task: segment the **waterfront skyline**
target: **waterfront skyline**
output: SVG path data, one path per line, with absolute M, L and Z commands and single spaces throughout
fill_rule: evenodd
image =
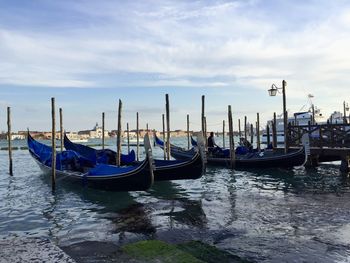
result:
M 49 130 L 51 125 L 50 118 L 50 98 L 55 96 L 57 107 L 62 107 L 64 112 L 64 125 L 66 130 L 83 130 L 91 127 L 97 122 L 101 123 L 101 113 L 106 111 L 106 129 L 116 129 L 118 98 L 123 101 L 123 124 L 130 121 L 130 128 L 135 129 L 136 112 L 140 112 L 140 128 L 145 128 L 148 122 L 150 128 L 161 129 L 161 114 L 165 112 L 165 94 L 170 93 L 171 129 L 186 129 L 186 114 L 190 114 L 191 129 L 200 130 L 200 111 L 201 95 L 206 95 L 206 112 L 209 130 L 220 131 L 222 120 L 227 118 L 227 105 L 232 104 L 235 125 L 247 115 L 250 122 L 255 122 L 256 112 L 260 112 L 262 126 L 275 112 L 282 113 L 282 97 L 268 97 L 267 90 L 273 82 L 281 87 L 282 78 L 287 80 L 287 108 L 292 112 L 299 111 L 307 102 L 307 94 L 314 94 L 313 100 L 326 116 L 336 110 L 342 111 L 342 101 L 349 101 L 347 77 L 350 66 L 350 54 L 346 51 L 349 45 L 350 5 L 347 1 L 254 1 L 135 1 L 131 3 L 122 1 L 74 1 L 49 2 L 45 1 L 4 1 L 0 3 L 0 130 L 6 130 L 6 106 L 12 106 L 13 130 Z

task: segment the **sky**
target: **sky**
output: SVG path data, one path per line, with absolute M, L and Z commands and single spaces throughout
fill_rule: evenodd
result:
M 147 122 L 150 128 L 162 129 L 162 115 L 165 111 L 165 93 L 170 95 L 170 129 L 186 129 L 186 115 L 190 114 L 190 129 L 200 130 L 201 94 L 206 96 L 205 103 L 208 131 L 221 131 L 223 120 L 227 120 L 227 106 L 232 105 L 234 125 L 246 115 L 249 121 L 255 123 L 256 113 L 260 112 L 260 122 L 262 127 L 274 112 L 282 113 L 282 96 L 269 97 L 267 91 L 273 83 L 280 87 L 284 78 L 287 82 L 287 108 L 291 113 L 308 108 L 307 94 L 314 94 L 313 103 L 327 116 L 334 111 L 342 111 L 343 101 L 350 102 L 349 88 L 350 64 L 350 1 L 322 0 L 303 1 L 295 0 L 190 1 L 186 0 L 165 1 L 149 0 L 138 1 L 48 0 L 0 0 L 0 131 L 6 130 L 6 107 L 11 106 L 13 130 L 51 130 L 51 97 L 55 97 L 57 110 L 62 107 L 64 128 L 68 131 L 88 129 L 101 122 L 102 111 L 106 113 L 106 129 L 117 128 L 117 111 L 119 98 L 123 103 L 123 128 L 128 121 L 131 129 L 136 128 L 136 111 L 140 116 L 140 127 L 145 128 Z

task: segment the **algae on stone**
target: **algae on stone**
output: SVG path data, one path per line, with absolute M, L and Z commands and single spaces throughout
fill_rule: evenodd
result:
M 157 240 L 148 240 L 146 241 L 141 241 L 131 244 L 126 245 L 122 247 L 122 251 L 133 257 L 147 261 L 157 262 L 172 263 L 202 263 L 206 261 L 200 260 L 188 253 L 187 253 L 173 245 Z
M 240 258 L 240 257 L 219 249 L 214 246 L 209 245 L 201 242 L 199 241 L 191 241 L 184 243 L 176 245 L 178 246 L 176 247 L 180 249 L 205 262 L 210 263 L 218 263 L 216 262 L 225 263 L 232 263 L 230 262 L 236 263 L 234 262 L 241 263 L 246 263 L 251 262 Z

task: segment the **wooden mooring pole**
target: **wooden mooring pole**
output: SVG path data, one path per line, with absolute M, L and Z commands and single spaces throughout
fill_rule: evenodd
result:
M 244 119 L 244 138 L 246 142 L 247 140 L 247 116 L 245 116 Z
M 252 123 L 250 126 L 250 140 L 252 145 L 253 145 L 254 139 L 254 128 Z
M 62 108 L 59 108 L 60 122 L 60 149 L 62 153 L 63 150 L 63 117 Z
M 202 133 L 204 140 L 205 149 L 207 150 L 207 137 L 205 123 L 205 95 L 202 95 L 201 100 L 202 105 L 201 106 L 201 127 Z
M 229 137 L 230 155 L 230 165 L 232 169 L 235 167 L 235 151 L 234 144 L 233 131 L 233 127 L 232 114 L 231 105 L 229 105 L 228 108 L 228 113 L 229 131 Z
M 267 147 L 269 147 L 270 143 L 270 128 L 268 124 L 266 125 L 266 129 L 267 143 Z
M 164 160 L 166 160 L 166 152 L 167 152 L 166 148 L 165 133 L 165 116 L 166 115 L 162 114 L 162 134 L 163 144 L 163 148 Z
M 343 123 L 346 124 L 347 124 L 346 112 L 347 108 L 349 110 L 348 106 L 344 100 L 343 105 Z
M 343 173 L 348 175 L 350 171 L 350 156 L 343 156 L 341 160 L 340 171 Z
M 102 112 L 102 149 L 105 149 L 105 114 L 106 113 Z
M 259 113 L 257 113 L 257 118 L 256 127 L 256 131 L 257 145 L 257 149 L 259 150 L 261 149 L 260 140 L 260 126 Z
M 223 148 L 225 148 L 225 120 L 223 120 L 223 133 L 222 131 L 223 135 Z
M 166 116 L 167 132 L 167 143 L 166 141 L 167 147 L 166 146 L 167 151 L 167 159 L 170 160 L 170 120 L 169 103 L 169 96 L 170 95 L 166 94 Z
M 205 137 L 204 137 L 207 141 L 206 137 L 207 139 L 207 121 L 205 115 L 203 119 L 204 121 L 204 133 Z
M 128 155 L 130 152 L 130 140 L 129 127 L 129 123 L 127 123 L 127 143 Z
M 122 102 L 119 98 L 118 115 L 118 119 L 117 136 L 117 156 L 116 165 L 119 166 L 121 165 L 121 135 L 122 133 L 121 128 L 122 130 L 121 124 L 122 106 Z
M 137 111 L 136 116 L 136 136 L 137 144 L 136 142 L 137 151 L 136 155 L 137 157 L 137 161 L 139 161 L 139 114 Z
M 187 114 L 187 135 L 188 149 L 190 149 L 190 138 L 189 123 L 189 114 Z
M 273 138 L 273 148 L 277 148 L 277 137 L 276 122 L 276 114 L 274 111 L 273 122 L 272 130 Z
M 56 181 L 56 128 L 55 109 L 55 98 L 52 97 L 51 100 L 52 126 L 52 132 L 51 136 L 52 142 L 52 158 L 51 173 L 52 191 L 55 191 Z
M 238 123 L 239 135 L 239 140 L 240 140 L 242 136 L 241 129 L 241 124 L 240 119 L 238 119 Z
M 11 129 L 11 108 L 9 107 L 7 107 L 7 121 L 8 133 L 7 131 L 8 146 L 9 164 L 9 172 L 10 176 L 13 176 L 13 168 L 12 151 L 12 146 Z

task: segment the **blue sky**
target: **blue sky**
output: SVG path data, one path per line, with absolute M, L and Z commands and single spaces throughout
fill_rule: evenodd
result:
M 292 112 L 298 111 L 307 101 L 307 94 L 314 94 L 314 103 L 327 115 L 336 110 L 341 110 L 343 100 L 350 101 L 348 76 L 350 72 L 350 3 L 346 1 L 261 1 L 257 0 L 231 1 L 95 1 L 1 0 L 0 5 L 0 130 L 6 130 L 6 106 L 12 106 L 13 129 L 50 130 L 50 98 L 55 96 L 57 106 L 64 109 L 64 125 L 67 130 L 88 129 L 101 120 L 101 113 L 106 111 L 106 125 L 108 129 L 116 128 L 117 104 L 119 98 L 123 101 L 123 125 L 128 121 L 134 129 L 136 110 L 140 113 L 141 127 L 161 128 L 161 115 L 165 110 L 165 94 L 169 92 L 171 109 L 171 129 L 182 129 L 186 128 L 186 114 L 190 114 L 191 128 L 199 130 L 201 95 L 206 95 L 208 130 L 221 130 L 222 119 L 227 119 L 227 105 L 232 104 L 234 121 L 247 115 L 250 120 L 255 122 L 256 112 L 260 112 L 262 124 L 275 112 L 281 113 L 282 97 L 268 97 L 267 90 L 273 82 L 280 86 L 283 78 L 287 81 L 287 108 Z

